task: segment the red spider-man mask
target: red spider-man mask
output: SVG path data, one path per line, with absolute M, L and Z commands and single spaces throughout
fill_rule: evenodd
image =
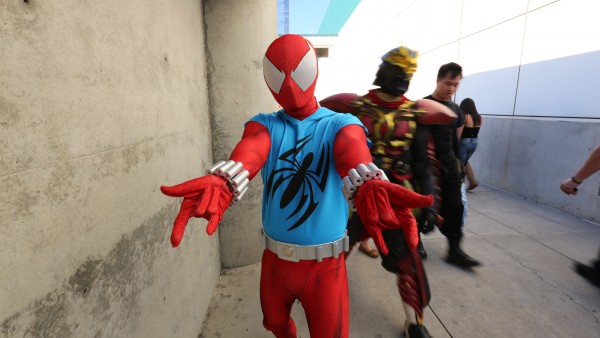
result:
M 273 41 L 266 51 L 263 61 L 263 71 L 265 80 L 274 98 L 284 109 L 287 114 L 298 119 L 303 119 L 311 115 L 318 107 L 314 94 L 318 73 L 318 69 L 316 53 L 310 42 L 299 35 L 286 34 Z

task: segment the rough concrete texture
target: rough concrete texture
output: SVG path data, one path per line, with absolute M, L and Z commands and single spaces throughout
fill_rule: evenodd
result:
M 262 60 L 267 47 L 276 37 L 276 10 L 275 1 L 261 0 L 238 1 L 234 0 L 206 0 L 204 6 L 206 25 L 206 37 L 208 52 L 207 59 L 209 70 L 209 87 L 213 152 L 215 161 L 228 159 L 231 152 L 242 136 L 244 123 L 251 117 L 260 112 L 272 112 L 278 108 L 264 81 L 262 70 Z M 219 227 L 222 266 L 226 268 L 245 266 L 259 261 L 262 248 L 254 240 L 258 236 L 261 225 L 262 181 L 258 175 L 250 184 L 250 190 L 236 207 L 229 209 Z
M 437 232 L 423 237 L 429 257 L 425 262 L 433 299 L 425 312 L 427 326 L 433 337 L 445 337 L 477 338 L 484 337 L 554 337 L 587 338 L 599 337 L 600 329 L 600 291 L 574 272 L 572 266 L 574 261 L 588 262 L 596 256 L 600 240 L 600 226 L 576 218 L 570 215 L 486 186 L 481 186 L 469 195 L 469 212 L 463 244 L 465 251 L 482 261 L 483 265 L 473 271 L 462 270 L 444 262 L 447 246 L 445 238 Z M 401 337 L 404 314 L 392 275 L 381 268 L 379 261 L 355 251 L 350 256 L 347 263 L 350 289 L 350 337 Z M 201 337 L 272 337 L 263 327 L 258 292 L 260 265 L 225 271 L 215 292 Z M 297 324 L 300 338 L 309 336 L 301 304 L 294 304 L 292 315 Z
M 170 247 L 169 234 L 180 201 L 159 194 L 159 185 L 176 183 L 197 176 L 212 162 L 202 4 L 198 1 L 66 1 L 8 0 L 0 5 L 0 187 L 0 337 L 193 337 L 200 332 L 212 289 L 216 285 L 220 271 L 218 238 L 205 236 L 205 222 L 192 221 L 180 248 L 175 250 Z
M 491 117 L 486 117 L 481 131 L 478 149 L 470 161 L 479 180 L 483 182 L 531 200 L 563 210 L 576 216 L 596 222 L 600 222 L 600 174 L 593 175 L 582 184 L 576 197 L 569 197 L 560 191 L 559 183 L 575 174 L 595 147 L 600 143 L 600 122 L 593 120 L 569 120 Z

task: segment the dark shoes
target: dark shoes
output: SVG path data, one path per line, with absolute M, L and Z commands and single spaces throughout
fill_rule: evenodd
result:
M 597 287 L 600 287 L 600 267 L 594 266 L 590 266 L 579 263 L 575 263 L 575 271 L 584 278 Z
M 426 259 L 428 255 L 423 245 L 421 240 L 419 240 L 417 248 L 418 253 L 422 260 Z
M 411 325 L 405 325 L 405 331 L 404 333 L 406 338 L 431 338 L 431 335 L 430 335 L 425 327 L 421 325 L 413 324 L 409 324 Z
M 466 254 L 460 247 L 458 244 L 452 244 L 451 242 L 449 249 L 447 259 L 446 261 L 450 264 L 458 266 L 464 268 L 469 268 L 474 267 L 480 265 L 480 262 Z

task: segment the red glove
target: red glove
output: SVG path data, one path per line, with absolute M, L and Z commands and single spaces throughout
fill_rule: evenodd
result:
M 381 180 L 369 180 L 360 186 L 356 194 L 355 201 L 357 212 L 364 225 L 365 229 L 373 239 L 377 247 L 385 255 L 389 254 L 383 238 L 381 231 L 388 229 L 402 229 L 410 249 L 415 249 L 418 242 L 418 231 L 416 221 L 409 208 L 427 207 L 433 204 L 433 196 L 424 196 L 413 192 L 399 185 Z
M 219 176 L 213 175 L 207 175 L 171 187 L 165 186 L 160 187 L 161 191 L 166 195 L 174 197 L 184 197 L 180 210 L 174 222 L 171 238 L 172 247 L 177 247 L 180 243 L 184 233 L 187 223 L 191 217 L 203 218 L 209 221 L 206 228 L 207 234 L 211 235 L 216 231 L 218 224 L 222 219 L 224 212 L 229 206 L 232 200 L 232 193 L 227 184 L 227 180 Z
M 411 210 L 411 208 L 423 208 L 432 206 L 434 202 L 434 198 L 433 195 L 421 195 L 407 189 L 399 185 L 395 185 L 398 187 L 387 192 L 393 208 L 402 226 L 405 238 L 410 249 L 413 250 L 417 247 L 419 239 L 419 233 L 417 223 Z

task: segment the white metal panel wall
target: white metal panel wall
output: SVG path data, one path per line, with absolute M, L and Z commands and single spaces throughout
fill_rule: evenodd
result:
M 600 21 L 596 17 L 595 2 L 587 0 L 491 0 L 487 1 L 469 0 L 384 0 L 363 0 L 340 33 L 338 42 L 332 48 L 329 68 L 321 68 L 321 72 L 332 72 L 335 79 L 332 92 L 352 91 L 360 93 L 370 88 L 381 55 L 394 46 L 402 44 L 421 52 L 418 69 L 407 95 L 413 99 L 431 93 L 434 87 L 437 71 L 442 64 L 453 61 L 463 65 L 465 77 L 457 95 L 457 102 L 466 97 L 473 97 L 484 114 L 548 117 L 600 118 L 600 110 L 594 108 L 593 100 L 596 88 L 600 88 L 600 42 Z
M 465 37 L 478 32 L 500 24 L 516 17 L 526 14 L 527 10 L 527 1 L 519 0 L 488 0 L 484 1 L 478 0 L 463 0 L 462 5 L 462 25 L 461 36 Z
M 461 102 L 466 96 L 474 99 L 480 112 L 489 114 L 512 115 L 513 111 L 519 70 L 515 65 L 519 64 L 521 55 L 522 35 L 525 24 L 525 17 L 521 16 L 497 26 L 492 27 L 461 40 L 460 45 L 460 57 L 458 61 L 463 68 L 464 78 L 457 93 L 456 101 Z
M 409 98 L 413 100 L 423 97 L 430 94 L 435 90 L 437 75 L 440 65 L 457 61 L 458 50 L 459 46 L 458 42 L 454 42 L 441 47 L 422 55 L 419 59 L 419 67 L 412 80 L 409 90 L 406 95 Z
M 461 17 L 461 6 L 462 0 L 446 0 L 442 1 L 436 0 L 425 0 L 425 12 L 424 19 L 421 24 L 425 26 L 424 33 L 424 37 L 423 46 L 418 47 L 424 52 L 441 47 L 449 43 L 457 41 L 460 37 Z
M 600 22 L 597 18 L 598 14 L 595 2 L 580 0 L 556 2 L 529 13 L 527 19 L 527 27 L 525 31 L 518 91 L 514 114 L 524 116 L 577 117 L 600 118 L 600 111 L 595 103 L 595 98 L 600 87 Z
M 532 11 L 539 8 L 547 5 L 553 3 L 559 2 L 561 0 L 528 0 L 528 11 Z
M 398 28 L 399 44 L 400 44 L 422 51 L 425 45 L 425 33 L 427 30 L 427 25 L 423 24 L 426 20 L 425 1 L 419 1 L 412 4 L 411 6 L 403 8 L 400 12 L 398 12 L 394 18 Z

